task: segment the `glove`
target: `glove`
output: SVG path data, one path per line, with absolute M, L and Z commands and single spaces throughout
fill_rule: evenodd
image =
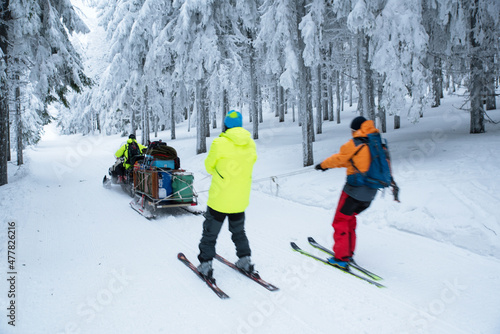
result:
M 325 170 L 326 172 L 327 168 L 323 168 L 321 165 L 321 162 L 319 165 L 318 163 L 315 167 L 316 170 L 320 170 L 324 172 Z

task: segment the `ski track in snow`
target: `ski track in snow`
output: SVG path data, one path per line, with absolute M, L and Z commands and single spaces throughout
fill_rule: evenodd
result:
M 176 258 L 181 251 L 196 265 L 203 218 L 178 209 L 168 210 L 153 220 L 147 220 L 129 208 L 130 197 L 117 186 L 108 191 L 101 186 L 102 177 L 113 162 L 113 153 L 126 140 L 117 136 L 58 136 L 51 125 L 39 146 L 26 151 L 26 165 L 20 168 L 9 165 L 10 184 L 0 188 L 1 218 L 3 222 L 15 221 L 17 225 L 18 308 L 16 329 L 7 325 L 5 318 L 0 322 L 0 333 L 362 333 L 500 333 L 500 269 L 498 208 L 500 204 L 499 184 L 495 177 L 499 160 L 491 148 L 499 143 L 490 135 L 481 142 L 474 136 L 472 146 L 482 142 L 485 150 L 474 157 L 470 150 L 452 160 L 454 147 L 468 144 L 467 134 L 457 144 L 452 140 L 441 143 L 426 156 L 428 162 L 402 172 L 397 180 L 402 190 L 402 204 L 393 203 L 390 194 L 379 195 L 370 208 L 358 217 L 356 262 L 384 277 L 385 289 L 379 289 L 291 250 L 290 241 L 320 256 L 326 255 L 308 245 L 307 236 L 328 247 L 332 245 L 331 219 L 344 181 L 344 170 L 292 172 L 300 169 L 301 159 L 299 151 L 300 128 L 284 128 L 272 123 L 261 127 L 262 141 L 257 141 L 259 157 L 254 174 L 255 181 L 247 214 L 247 231 L 253 252 L 252 257 L 262 277 L 280 288 L 279 292 L 270 292 L 216 260 L 213 264 L 217 284 L 232 298 L 220 300 Z M 195 133 L 186 131 L 181 124 L 177 140 L 171 143 L 180 153 L 182 166 L 195 174 L 195 185 L 200 194 L 199 210 L 205 208 L 210 181 L 203 169 L 204 155 L 194 156 Z M 315 144 L 315 158 L 320 160 L 335 152 L 349 134 L 344 125 L 325 124 L 324 131 Z M 217 251 L 231 262 L 237 259 L 226 222 L 218 239 Z M 391 132 L 394 166 L 404 166 L 405 147 L 415 147 L 414 139 L 398 141 L 395 132 Z M 5 252 L 6 228 L 0 234 L 0 249 Z M 0 293 L 6 293 L 8 288 L 4 279 L 0 285 Z M 1 309 L 6 310 L 7 300 L 1 299 Z M 7 272 L 4 259 L 0 264 L 3 273 Z

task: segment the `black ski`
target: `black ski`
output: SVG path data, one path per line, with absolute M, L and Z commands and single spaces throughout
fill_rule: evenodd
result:
M 350 267 L 352 267 L 357 270 L 374 280 L 383 280 L 383 278 L 376 274 L 358 265 L 353 258 L 353 260 L 349 262 Z M 321 245 L 315 241 L 312 237 L 308 237 L 308 240 L 311 245 L 316 248 L 332 256 L 335 256 L 333 251 Z
M 249 272 L 244 271 L 239 268 L 233 263 L 227 260 L 218 254 L 216 254 L 215 258 L 221 262 L 246 276 L 267 289 L 271 291 L 275 291 L 279 290 L 279 288 L 263 280 L 257 272 L 247 273 Z
M 215 292 L 220 299 L 226 299 L 230 297 L 217 286 L 214 278 L 209 278 L 203 275 L 197 270 L 196 266 L 189 261 L 183 253 L 179 253 L 177 257 L 182 262 L 188 267 L 201 279 L 211 288 L 211 290 Z
M 363 276 L 357 274 L 353 272 L 348 269 L 345 270 L 335 266 L 330 263 L 325 259 L 316 256 L 308 252 L 303 250 L 299 247 L 293 242 L 291 242 L 291 246 L 293 250 L 321 262 L 337 269 L 338 269 L 343 272 L 351 275 L 359 279 L 367 282 L 380 288 L 384 288 L 385 286 L 373 280 L 367 278 Z

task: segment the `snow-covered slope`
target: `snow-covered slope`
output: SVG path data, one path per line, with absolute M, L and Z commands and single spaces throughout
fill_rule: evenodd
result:
M 114 160 L 113 153 L 125 139 L 117 136 L 61 136 L 51 125 L 38 146 L 26 151 L 26 166 L 9 165 L 9 184 L 0 188 L 0 234 L 1 310 L 0 333 L 357 333 L 500 333 L 500 247 L 498 155 L 500 125 L 487 124 L 487 134 L 468 135 L 468 115 L 455 109 L 460 99 L 452 96 L 445 99 L 442 107 L 428 111 L 417 126 L 403 122 L 402 129 L 385 134 L 391 148 L 395 174 L 401 190 L 401 204 L 394 203 L 389 193 L 378 195 L 371 207 L 358 218 L 357 262 L 383 276 L 387 289 L 379 289 L 292 251 L 290 240 L 309 251 L 308 235 L 330 247 L 332 243 L 331 220 L 345 176 L 345 170 L 330 170 L 324 173 L 302 167 L 300 128 L 289 120 L 280 124 L 269 114 L 261 127 L 251 203 L 247 211 L 247 230 L 257 268 L 265 279 L 280 287 L 279 292 L 270 292 L 220 263 L 214 262 L 215 275 L 221 288 L 232 297 L 221 301 L 175 257 L 181 251 L 196 263 L 203 218 L 178 210 L 167 211 L 155 220 L 146 220 L 128 207 L 130 198 L 118 188 L 104 190 L 100 181 Z M 195 185 L 200 195 L 200 209 L 204 208 L 210 180 L 202 167 L 206 154 L 195 155 L 195 133 L 186 131 L 182 123 L 177 130 L 178 139 L 170 142 L 168 132 L 161 133 L 160 138 L 177 148 L 184 168 L 195 173 Z M 350 136 L 348 125 L 354 114 L 346 110 L 342 124 L 325 123 L 323 134 L 317 135 L 314 152 L 317 163 L 336 151 Z M 8 222 L 15 222 L 15 298 L 6 298 L 10 288 L 7 254 Z M 231 260 L 236 260 L 228 229 L 223 229 L 217 244 L 218 253 Z M 15 327 L 8 325 L 10 301 L 15 301 Z M 500 113 L 492 110 L 490 117 L 500 121 Z

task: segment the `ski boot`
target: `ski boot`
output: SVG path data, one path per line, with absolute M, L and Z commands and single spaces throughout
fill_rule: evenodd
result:
M 212 280 L 213 278 L 213 272 L 212 265 L 212 261 L 204 261 L 206 262 L 201 262 L 197 269 L 200 274 L 205 277 Z
M 327 259 L 330 264 L 342 270 L 347 271 L 349 267 L 349 265 L 347 261 L 345 261 L 338 259 L 334 257 L 331 257 Z
M 235 264 L 236 267 L 243 271 L 247 273 L 252 274 L 256 273 L 254 269 L 254 264 L 251 263 L 251 261 L 250 256 L 246 256 L 239 258 L 239 259 Z

